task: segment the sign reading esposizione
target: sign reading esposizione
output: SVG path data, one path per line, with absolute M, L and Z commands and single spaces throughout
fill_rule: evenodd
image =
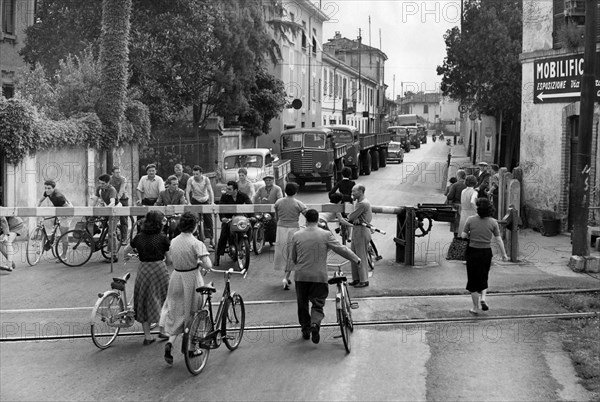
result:
M 580 100 L 581 92 L 581 79 L 583 75 L 583 65 L 584 58 L 583 54 L 575 54 L 534 61 L 534 103 L 566 103 Z M 596 53 L 596 80 L 595 84 L 596 92 L 595 102 L 600 101 L 600 79 L 598 79 L 598 73 L 600 62 L 600 54 Z

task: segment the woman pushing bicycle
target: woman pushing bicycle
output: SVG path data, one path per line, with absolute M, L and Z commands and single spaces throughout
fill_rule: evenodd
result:
M 207 272 L 212 266 L 208 251 L 204 243 L 192 235 L 197 224 L 196 215 L 190 212 L 186 212 L 180 217 L 178 228 L 181 233 L 172 240 L 170 248 L 174 270 L 171 275 L 168 288 L 167 298 L 162 313 L 160 324 L 164 326 L 164 331 L 170 336 L 165 346 L 164 358 L 168 365 L 173 365 L 172 346 L 178 335 L 184 332 L 185 324 L 200 307 L 202 300 L 202 295 L 195 290 L 204 284 L 201 271 Z

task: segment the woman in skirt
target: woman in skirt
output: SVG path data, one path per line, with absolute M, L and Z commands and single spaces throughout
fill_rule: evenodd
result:
M 488 287 L 488 276 L 492 259 L 491 241 L 493 236 L 494 237 L 501 251 L 503 261 L 508 259 L 503 242 L 500 236 L 498 222 L 492 217 L 494 213 L 494 209 L 488 198 L 479 198 L 476 203 L 477 209 L 477 215 L 469 217 L 464 225 L 464 229 L 461 235 L 464 238 L 469 238 L 469 245 L 466 252 L 467 282 L 466 288 L 471 294 L 473 307 L 469 312 L 474 315 L 479 314 L 479 305 L 484 312 L 489 309 L 488 305 L 485 299 Z
M 208 251 L 204 243 L 192 235 L 197 223 L 196 215 L 190 212 L 184 212 L 179 221 L 178 228 L 181 233 L 172 240 L 170 249 L 174 269 L 170 278 L 167 297 L 161 319 L 164 324 L 164 331 L 169 334 L 169 339 L 165 347 L 164 359 L 169 365 L 173 365 L 172 346 L 176 339 L 177 335 L 183 333 L 186 323 L 201 306 L 202 297 L 195 289 L 204 284 L 200 268 L 204 271 L 209 270 L 212 266 Z
M 145 337 L 143 344 L 148 345 L 155 341 L 150 332 L 151 323 L 159 323 L 161 310 L 167 296 L 169 281 L 169 275 L 166 265 L 172 265 L 169 253 L 170 242 L 162 232 L 162 228 L 166 223 L 166 219 L 163 213 L 158 211 L 151 211 L 147 213 L 140 233 L 135 236 L 125 251 L 126 256 L 133 249 L 138 253 L 140 264 L 134 287 L 134 301 L 135 319 L 142 324 Z
M 474 188 L 477 183 L 477 179 L 472 175 L 468 175 L 465 179 L 466 188 L 461 192 L 460 199 L 461 206 L 460 211 L 460 218 L 457 233 L 462 233 L 466 222 L 469 217 L 477 215 L 476 208 L 477 192 Z
M 305 213 L 307 209 L 306 205 L 294 197 L 298 190 L 298 184 L 291 182 L 286 185 L 285 189 L 286 197 L 277 200 L 274 207 L 277 218 L 277 226 L 274 269 L 279 271 L 282 270 L 286 273 L 283 282 L 283 289 L 288 291 L 291 284 L 290 276 L 291 272 L 286 269 L 289 262 L 289 245 L 293 234 L 299 230 L 299 215 Z

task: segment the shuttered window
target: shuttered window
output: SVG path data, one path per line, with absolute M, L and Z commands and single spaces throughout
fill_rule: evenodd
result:
M 553 30 L 552 34 L 553 38 L 553 48 L 556 49 L 563 47 L 561 30 L 565 27 L 567 17 L 565 15 L 565 2 L 570 0 L 553 0 Z M 600 42 L 600 4 L 598 4 L 596 14 L 596 42 Z M 586 19 L 577 17 L 577 21 L 583 24 Z M 577 3 L 581 3 L 585 9 L 585 1 L 581 1 Z
M 2 32 L 6 34 L 15 35 L 15 18 L 16 0 L 2 0 Z

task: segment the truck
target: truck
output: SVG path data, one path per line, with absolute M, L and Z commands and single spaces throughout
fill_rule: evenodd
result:
M 400 143 L 405 152 L 409 153 L 411 149 L 410 133 L 408 129 L 404 126 L 389 126 L 387 130 L 391 137 L 391 141 Z
M 387 155 L 388 145 L 391 140 L 390 133 L 359 133 L 358 128 L 350 125 L 337 125 L 327 125 L 319 127 L 329 131 L 336 143 L 347 145 L 346 152 L 343 158 L 343 165 L 352 169 L 352 179 L 357 179 L 360 174 L 369 175 L 372 170 L 377 170 L 381 167 L 385 167 L 387 162 Z
M 319 182 L 325 184 L 327 191 L 332 189 L 343 167 L 343 159 L 347 152 L 348 144 L 336 142 L 329 129 L 322 128 L 302 128 L 298 129 L 291 129 L 283 131 L 280 137 L 280 146 L 282 158 L 291 160 L 291 168 L 287 179 L 297 183 L 302 187 L 308 182 Z
M 248 171 L 247 178 L 253 185 L 256 190 L 264 185 L 263 177 L 267 175 L 272 175 L 275 179 L 275 183 L 284 189 L 287 179 L 290 168 L 290 161 L 281 159 L 272 153 L 270 149 L 264 148 L 248 148 L 236 150 L 228 150 L 224 152 L 217 173 L 217 181 L 216 185 L 213 189 L 215 193 L 215 199 L 219 199 L 223 189 L 225 188 L 228 181 L 239 181 L 238 170 L 243 167 Z
M 424 125 L 418 122 L 418 116 L 415 114 L 404 114 L 396 116 L 396 121 L 398 126 L 404 126 L 408 128 L 411 132 L 411 144 L 415 146 L 415 148 L 419 148 L 419 145 L 427 143 L 427 132 Z

